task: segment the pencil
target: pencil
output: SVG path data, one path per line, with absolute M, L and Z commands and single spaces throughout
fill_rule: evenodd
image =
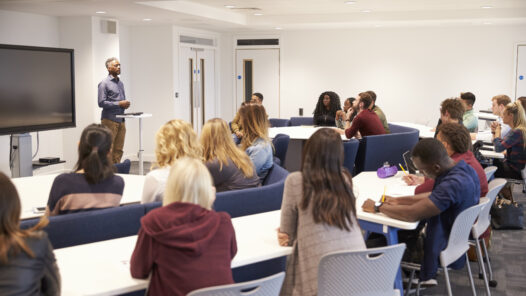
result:
M 399 162 L 399 165 L 403 172 L 407 175 L 410 175 L 406 172 L 408 171 L 405 171 L 405 170 L 401 164 Z
M 385 202 L 385 196 L 386 186 L 384 186 L 384 193 L 383 193 L 381 201 L 382 203 Z

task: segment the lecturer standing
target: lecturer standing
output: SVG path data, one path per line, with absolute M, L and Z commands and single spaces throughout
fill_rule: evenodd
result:
M 129 108 L 130 102 L 126 99 L 124 87 L 118 76 L 120 73 L 120 64 L 117 58 L 113 57 L 106 60 L 105 64 L 108 71 L 108 76 L 101 81 L 98 86 L 98 103 L 99 107 L 103 108 L 101 116 L 101 124 L 110 129 L 112 133 L 113 139 L 112 159 L 114 163 L 120 163 L 123 152 L 123 148 L 126 130 L 124 118 L 117 118 L 116 115 L 123 115 L 125 109 Z

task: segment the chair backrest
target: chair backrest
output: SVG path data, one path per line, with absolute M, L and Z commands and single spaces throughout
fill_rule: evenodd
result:
M 271 127 L 285 127 L 290 126 L 290 120 L 288 119 L 274 118 L 270 118 L 269 120 Z
M 290 120 L 290 126 L 296 126 L 307 125 L 311 126 L 315 124 L 314 123 L 313 117 L 291 117 Z
M 288 171 L 279 165 L 274 164 L 269 170 L 268 174 L 267 175 L 264 179 L 262 183 L 263 186 L 265 186 L 277 183 L 284 182 L 289 173 Z
M 272 141 L 273 143 L 274 148 L 275 152 L 275 156 L 279 159 L 280 163 L 278 164 L 283 166 L 285 162 L 286 156 L 287 151 L 290 140 L 290 136 L 289 136 L 285 134 L 277 134 Z
M 469 235 L 474 223 L 480 212 L 483 206 L 485 206 L 488 200 L 486 199 L 481 199 L 479 203 L 462 211 L 455 219 L 449 237 L 447 246 L 440 254 L 440 262 L 442 267 L 448 266 L 464 255 L 469 248 Z
M 409 127 L 394 124 L 388 123 L 388 126 L 391 134 L 399 133 L 403 133 L 410 132 L 414 129 Z
M 146 214 L 152 210 L 157 208 L 162 207 L 162 201 L 158 201 L 156 202 L 152 202 L 143 204 L 145 208 L 145 214 Z
M 485 168 L 484 167 L 484 171 L 486 175 L 486 179 L 489 181 L 493 176 L 497 169 L 497 167 L 495 166 L 489 166 Z
M 128 159 L 127 159 L 122 162 L 113 165 L 116 167 L 117 171 L 117 173 L 122 174 L 129 174 L 131 165 L 131 161 Z
M 412 149 L 417 143 L 419 139 L 419 132 L 417 129 L 405 128 L 411 131 L 380 135 L 366 136 L 361 139 L 355 163 L 355 173 L 357 174 L 363 171 L 375 171 L 387 161 L 389 164 L 397 166 L 400 163 L 404 163 L 403 157 L 403 153 Z M 395 125 L 390 125 L 391 128 L 399 128 Z
M 346 168 L 352 175 L 354 171 L 355 161 L 359 146 L 359 141 L 355 139 L 351 139 L 348 141 L 343 142 L 344 150 L 344 162 L 343 164 L 345 168 Z
M 247 295 L 254 296 L 274 296 L 279 295 L 285 274 L 283 271 L 279 273 L 271 276 L 256 280 L 242 283 L 224 285 L 199 289 L 191 292 L 186 296 L 243 296 Z
M 345 251 L 335 252 L 327 254 L 321 258 L 318 268 L 318 296 L 347 295 L 375 295 L 380 296 L 387 295 L 392 296 L 394 283 L 406 245 L 404 243 L 385 247 L 368 249 L 357 251 Z
M 477 220 L 475 224 L 473 225 L 472 230 L 472 234 L 474 238 L 479 238 L 486 230 L 490 224 L 490 211 L 493 204 L 497 196 L 500 191 L 506 184 L 506 180 L 502 178 L 498 178 L 491 181 L 488 185 L 488 193 L 486 194 L 487 202 L 481 210 Z

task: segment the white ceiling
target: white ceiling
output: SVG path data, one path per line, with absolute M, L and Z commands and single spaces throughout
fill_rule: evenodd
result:
M 477 25 L 526 24 L 526 0 L 356 0 L 354 4 L 344 4 L 345 0 L 178 0 L 174 1 L 94 0 L 0 0 L 0 10 L 8 10 L 56 16 L 102 16 L 118 20 L 125 24 L 145 24 L 144 18 L 151 19 L 147 24 L 171 24 L 217 31 L 271 30 L 278 28 L 288 30 L 314 28 L 406 26 Z M 234 5 L 236 8 L 226 8 L 225 5 Z M 105 11 L 105 14 L 96 14 L 97 11 Z M 257 16 L 253 13 L 260 13 L 264 15 Z M 481 8 L 484 6 L 491 6 L 491 8 Z

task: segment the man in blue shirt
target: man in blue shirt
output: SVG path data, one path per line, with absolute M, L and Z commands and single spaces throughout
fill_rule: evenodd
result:
M 376 203 L 371 199 L 366 200 L 362 207 L 365 212 L 380 212 L 390 217 L 405 221 L 422 221 L 427 224 L 423 250 L 424 254 L 419 275 L 420 281 L 426 281 L 434 278 L 438 269 L 440 252 L 446 248 L 453 223 L 458 214 L 479 202 L 480 190 L 480 185 L 478 177 L 474 169 L 462 160 L 456 163 L 448 155 L 446 150 L 441 142 L 435 139 L 428 138 L 420 141 L 413 149 L 412 154 L 413 162 L 420 172 L 430 178 L 435 179 L 435 183 L 432 191 L 413 196 L 401 197 L 386 197 L 385 203 Z M 465 261 L 463 257 L 449 266 L 455 269 L 463 268 Z M 416 247 L 408 245 L 408 250 Z
M 126 130 L 124 118 L 117 118 L 116 115 L 123 115 L 125 109 L 129 108 L 130 103 L 126 98 L 123 84 L 120 80 L 118 76 L 120 73 L 120 64 L 116 57 L 108 58 L 105 64 L 108 71 L 108 76 L 101 81 L 98 86 L 98 103 L 99 107 L 103 108 L 101 116 L 101 124 L 110 129 L 113 136 L 113 142 L 112 157 L 113 163 L 120 163 L 123 152 L 123 148 Z

